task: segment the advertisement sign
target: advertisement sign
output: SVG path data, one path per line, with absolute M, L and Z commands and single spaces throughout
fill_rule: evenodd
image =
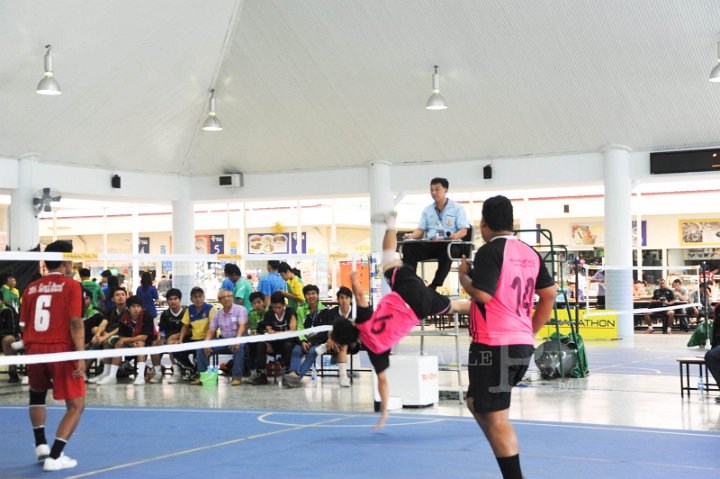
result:
M 138 240 L 139 240 L 138 245 L 138 254 L 149 254 L 150 252 L 150 238 L 148 237 L 139 237 Z
M 258 233 L 248 234 L 248 255 L 259 254 L 306 254 L 306 235 L 303 231 L 299 245 L 297 239 L 297 233 Z
M 195 246 L 194 250 L 195 254 L 210 254 L 210 235 L 195 235 Z
M 218 235 L 210 235 L 209 240 L 210 249 L 209 254 L 225 254 L 225 240 L 224 235 L 220 234 Z

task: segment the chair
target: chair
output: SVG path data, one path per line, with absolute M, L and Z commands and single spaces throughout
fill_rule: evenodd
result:
M 470 226 L 462 240 L 441 240 L 439 241 L 447 243 L 446 255 L 450 259 L 451 263 L 461 261 L 463 254 L 468 258 L 472 258 L 474 253 L 474 245 L 473 241 L 474 237 L 474 230 L 472 226 Z M 398 251 L 403 262 L 403 249 L 405 244 L 417 244 L 418 240 L 414 240 L 410 241 L 398 241 Z M 422 267 L 422 263 L 431 262 L 438 262 L 437 258 L 428 258 L 430 259 L 420 260 L 421 268 L 420 276 L 424 277 L 424 268 Z M 436 243 L 436 241 L 428 241 L 428 243 Z

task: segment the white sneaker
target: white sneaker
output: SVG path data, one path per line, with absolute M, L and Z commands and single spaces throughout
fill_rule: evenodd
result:
M 107 376 L 103 374 L 101 374 L 99 375 L 88 379 L 87 382 L 91 384 L 95 384 L 99 381 Z
M 117 378 L 109 375 L 107 376 L 100 378 L 102 379 L 97 380 L 95 384 L 100 385 L 112 385 L 117 384 Z
M 339 381 L 339 383 L 340 387 L 350 387 L 350 381 L 346 374 L 345 376 L 340 376 Z
M 21 379 L 21 385 L 28 385 L 29 383 L 29 377 L 27 376 L 22 376 Z
M 169 378 L 168 383 L 173 384 L 174 384 L 182 382 L 182 375 L 179 370 L 175 373 L 173 373 L 173 375 Z
M 45 471 L 55 471 L 72 468 L 77 465 L 77 461 L 68 457 L 63 454 L 59 458 L 53 459 L 49 457 L 45 459 L 43 469 Z
M 371 223 L 380 224 L 387 224 L 390 219 L 394 220 L 397 216 L 397 211 L 389 211 L 387 212 L 380 212 L 375 214 L 371 216 Z
M 35 447 L 35 451 L 36 457 L 38 461 L 44 461 L 49 455 L 51 451 L 50 452 L 50 447 L 46 444 L 41 444 Z
M 152 377 L 149 382 L 152 384 L 155 384 L 162 383 L 162 381 L 163 375 L 161 374 L 155 373 Z
M 145 385 L 145 380 L 144 376 L 139 375 L 138 374 L 133 382 L 134 385 Z

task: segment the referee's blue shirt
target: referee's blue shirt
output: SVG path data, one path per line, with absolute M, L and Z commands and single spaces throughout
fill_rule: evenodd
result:
M 433 239 L 439 236 L 442 238 L 446 237 L 446 232 L 454 233 L 461 229 L 470 227 L 463 207 L 451 199 L 446 198 L 447 202 L 442 211 L 438 210 L 434 202 L 425 208 L 424 208 L 418 228 L 425 230 L 425 239 Z

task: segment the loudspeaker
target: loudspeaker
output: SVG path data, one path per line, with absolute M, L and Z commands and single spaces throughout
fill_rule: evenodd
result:
M 118 175 L 116 174 L 111 177 L 111 184 L 112 188 L 117 188 L 117 189 L 121 188 L 121 177 Z
M 569 204 L 565 204 L 563 207 L 564 214 L 565 213 L 569 213 L 570 211 L 570 206 Z
M 483 178 L 486 179 L 492 179 L 492 166 L 490 165 L 486 165 L 483 169 Z

